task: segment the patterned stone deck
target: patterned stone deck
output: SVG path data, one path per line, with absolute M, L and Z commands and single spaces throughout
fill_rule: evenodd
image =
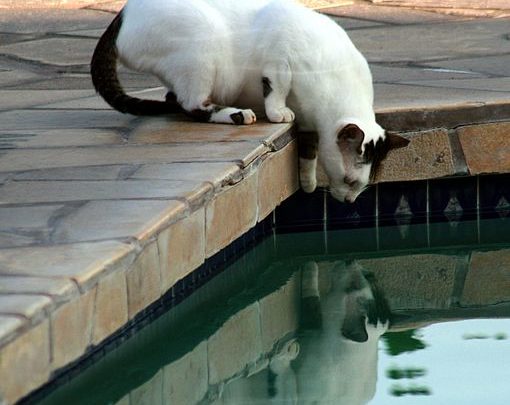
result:
M 112 111 L 93 93 L 87 65 L 96 40 L 122 2 L 102 2 L 86 9 L 23 10 L 3 9 L 0 15 L 0 181 L 0 400 L 11 404 L 48 380 L 53 372 L 82 356 L 92 346 L 97 345 L 167 291 L 173 284 L 267 216 L 298 188 L 296 169 L 296 146 L 290 125 L 261 123 L 248 127 L 195 124 L 180 116 L 160 118 L 135 118 Z M 400 181 L 457 175 L 510 172 L 510 69 L 507 62 L 510 51 L 509 19 L 477 19 L 404 9 L 400 11 L 358 5 L 330 9 L 372 64 L 379 120 L 389 129 L 406 133 L 414 139 L 409 148 L 392 154 L 379 174 L 378 181 Z M 163 91 L 153 79 L 122 70 L 122 80 L 127 90 L 159 98 Z

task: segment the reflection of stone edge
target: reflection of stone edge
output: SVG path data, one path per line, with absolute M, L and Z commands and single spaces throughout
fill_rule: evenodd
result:
M 106 398 L 114 402 L 120 400 L 126 389 L 126 381 L 135 379 L 133 390 L 149 382 L 160 370 L 176 362 L 195 350 L 203 342 L 208 342 L 214 336 L 221 332 L 222 328 L 239 313 L 253 305 L 257 306 L 268 297 L 280 294 L 294 272 L 286 264 L 276 263 L 268 267 L 266 263 L 254 260 L 240 261 L 233 264 L 229 275 L 222 273 L 209 281 L 189 299 L 190 304 L 174 308 L 138 331 L 139 340 L 151 348 L 149 352 L 136 350 L 137 342 L 127 341 L 134 333 L 117 337 L 119 343 L 112 342 L 107 351 L 116 348 L 114 355 L 117 358 L 126 356 L 133 367 L 143 370 L 135 366 L 137 362 L 144 363 L 143 372 L 134 376 L 126 369 L 112 369 L 107 374 L 115 377 L 116 381 L 109 385 L 107 392 L 91 392 L 86 400 L 88 404 L 94 401 L 94 395 L 100 395 L 97 400 L 103 403 Z M 224 384 L 244 376 L 250 375 L 263 368 L 284 343 L 291 338 L 292 333 L 287 333 L 265 345 L 266 351 L 262 351 L 254 358 L 233 374 L 208 386 L 207 395 L 216 395 Z M 58 391 L 48 395 L 48 391 L 75 376 L 78 378 L 90 372 L 94 379 L 94 367 L 102 367 L 97 358 L 87 359 L 73 365 L 71 378 L 64 371 L 61 381 L 53 381 L 52 386 L 45 386 L 29 397 L 28 402 L 33 403 L 47 396 L 50 401 L 55 393 L 58 399 Z M 179 331 L 171 339 L 163 342 L 155 340 L 162 329 Z M 214 299 L 213 294 L 224 304 L 220 307 L 206 304 Z M 195 339 L 182 341 L 182 334 L 188 334 Z M 81 374 L 82 367 L 93 366 Z M 193 302 L 193 297 L 203 300 Z M 223 297 L 235 297 L 221 301 Z M 261 314 L 257 314 L 257 319 L 261 319 Z M 108 356 L 100 362 L 108 361 Z M 240 290 L 243 294 L 236 296 Z
M 395 323 L 392 331 L 421 327 L 434 323 L 450 321 L 459 319 L 480 318 L 489 318 L 506 316 L 510 316 L 510 302 L 499 305 L 491 305 L 486 308 L 471 308 L 451 307 L 446 309 L 432 310 L 424 310 L 414 309 L 410 311 L 397 311 L 393 314 L 395 317 Z M 279 340 L 275 342 L 271 351 L 262 354 L 255 360 L 245 364 L 244 368 L 233 375 L 213 385 L 209 385 L 208 392 L 204 398 L 215 399 L 219 396 L 223 386 L 243 377 L 248 377 L 260 371 L 266 367 L 271 357 L 278 353 L 279 348 L 294 335 L 289 333 Z M 297 259 L 293 259 L 291 268 L 296 268 Z M 460 258 L 460 262 L 465 263 L 465 254 Z M 414 262 L 414 255 L 405 258 Z M 321 263 L 331 264 L 329 260 Z M 285 261 L 278 263 L 284 265 Z M 265 283 L 264 288 L 269 287 Z M 270 270 L 273 274 L 275 270 Z
M 206 400 L 211 401 L 219 399 L 224 387 L 229 384 L 241 378 L 248 378 L 266 369 L 271 361 L 281 350 L 288 342 L 294 339 L 295 335 L 294 333 L 288 333 L 275 342 L 271 351 L 263 353 L 255 360 L 246 364 L 245 367 L 233 375 L 220 382 L 208 386 L 208 389 L 201 403 Z
M 394 322 L 388 332 L 396 332 L 405 330 L 422 328 L 432 324 L 460 320 L 471 319 L 510 318 L 510 301 L 494 305 L 489 303 L 486 307 L 476 308 L 477 307 L 468 308 L 459 307 L 440 310 L 425 310 L 397 311 L 393 312 Z

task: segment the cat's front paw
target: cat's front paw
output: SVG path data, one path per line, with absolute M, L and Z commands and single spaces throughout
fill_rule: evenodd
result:
M 299 178 L 301 187 L 304 192 L 309 193 L 314 192 L 317 186 L 316 174 L 317 158 L 310 159 L 299 157 Z
M 271 110 L 266 111 L 267 116 L 269 120 L 270 121 L 274 123 L 286 123 L 291 122 L 295 119 L 295 115 L 294 113 L 290 108 L 286 107 L 282 107 L 282 108 Z
M 252 124 L 256 122 L 256 116 L 254 112 L 250 109 L 246 109 L 244 110 L 240 110 L 237 112 L 230 114 L 230 118 L 231 118 L 233 124 L 240 125 L 248 125 Z
M 306 193 L 310 193 L 314 192 L 317 186 L 317 182 L 315 178 L 302 178 L 300 179 L 300 183 L 302 190 Z

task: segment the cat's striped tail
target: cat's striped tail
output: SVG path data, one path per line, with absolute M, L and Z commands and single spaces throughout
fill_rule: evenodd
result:
M 135 115 L 157 115 L 173 113 L 182 111 L 179 105 L 173 99 L 167 99 L 167 101 L 147 100 L 141 99 L 127 95 L 122 87 L 118 77 L 117 70 L 118 51 L 116 45 L 116 40 L 122 24 L 122 10 L 115 18 L 106 30 L 99 40 L 94 52 L 91 63 L 91 74 L 93 84 L 96 90 L 110 106 L 123 113 L 127 113 Z

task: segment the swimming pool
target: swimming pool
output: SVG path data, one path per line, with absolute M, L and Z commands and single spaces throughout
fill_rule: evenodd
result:
M 300 403 L 449 404 L 507 403 L 510 356 L 510 244 L 501 230 L 508 229 L 508 218 L 455 222 L 404 224 L 380 227 L 375 235 L 373 227 L 364 228 L 270 235 L 185 299 L 132 336 L 97 355 L 98 360 L 37 402 L 41 404 L 240 404 Z M 415 241 L 429 239 L 441 236 L 442 244 L 420 244 Z M 403 237 L 416 243 L 402 244 Z M 447 237 L 460 232 L 461 238 Z M 479 238 L 486 233 L 492 238 Z

